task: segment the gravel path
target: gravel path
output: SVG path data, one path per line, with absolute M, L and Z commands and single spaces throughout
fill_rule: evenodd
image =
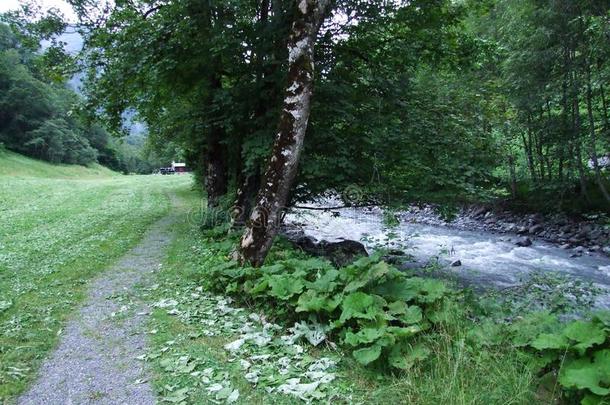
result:
M 144 362 L 136 358 L 145 353 L 146 341 L 144 325 L 150 309 L 135 293 L 134 286 L 152 283 L 152 273 L 158 270 L 165 255 L 165 248 L 171 239 L 171 225 L 177 220 L 174 214 L 157 221 L 145 234 L 141 242 L 114 265 L 92 282 L 87 300 L 64 329 L 58 349 L 42 364 L 37 381 L 18 401 L 19 404 L 114 404 L 129 404 L 146 405 L 155 403 L 155 398 Z

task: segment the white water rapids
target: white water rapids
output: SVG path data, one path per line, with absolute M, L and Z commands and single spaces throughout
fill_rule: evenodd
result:
M 540 240 L 534 239 L 531 247 L 519 247 L 514 244 L 520 237 L 515 234 L 497 234 L 489 232 L 455 229 L 448 226 L 436 226 L 401 222 L 398 226 L 388 229 L 383 222 L 383 215 L 381 209 L 343 208 L 330 211 L 318 211 L 302 209 L 294 210 L 286 216 L 286 224 L 298 226 L 308 236 L 325 241 L 354 240 L 362 242 L 370 251 L 380 247 L 403 250 L 407 254 L 413 256 L 415 262 L 421 266 L 435 259 L 459 279 L 467 283 L 485 287 L 504 287 L 518 284 L 522 277 L 534 271 L 553 272 L 564 274 L 571 278 L 589 281 L 600 287 L 608 289 L 608 293 L 603 294 L 598 299 L 597 305 L 610 308 L 610 258 L 602 254 L 585 252 L 581 257 L 570 257 L 574 252 Z M 462 265 L 458 267 L 452 267 L 448 264 L 455 260 L 460 260 Z

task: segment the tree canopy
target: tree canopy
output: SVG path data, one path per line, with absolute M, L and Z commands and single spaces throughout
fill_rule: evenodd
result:
M 84 89 L 87 111 L 112 131 L 120 131 L 127 113 L 148 124 L 148 146 L 159 151 L 180 148 L 207 193 L 209 207 L 234 206 L 235 223 L 252 223 L 251 208 L 273 199 L 275 205 L 290 205 L 330 192 L 339 193 L 348 204 L 373 202 L 393 205 L 416 201 L 456 201 L 504 198 L 540 209 L 607 209 L 610 204 L 607 157 L 610 144 L 607 97 L 610 7 L 606 0 L 579 2 L 565 0 L 407 1 L 358 0 L 160 1 L 91 2 L 70 0 L 80 19 L 78 28 L 86 43 L 76 66 L 86 73 Z M 59 98 L 63 91 L 27 72 L 16 50 L 5 50 L 2 64 L 24 85 L 3 84 L 15 101 L 34 97 L 41 100 L 10 120 L 11 132 L 24 134 L 20 145 L 54 160 L 96 159 L 90 138 L 77 135 L 89 129 L 73 126 L 66 95 L 61 103 L 51 99 L 54 93 Z M 297 171 L 279 175 L 271 172 L 271 164 L 282 160 L 280 145 L 288 146 L 283 129 L 293 124 Z M 307 36 L 293 42 L 313 9 L 321 12 L 311 45 Z M 48 135 L 81 152 L 60 154 L 49 151 Z M 266 189 L 279 181 L 289 185 L 285 202 L 274 194 L 263 198 Z M 43 36 L 60 26 L 50 17 L 37 32 Z M 304 113 L 307 136 L 298 135 L 297 123 Z M 292 71 L 304 48 L 310 61 Z M 312 76 L 312 89 L 307 82 L 294 82 L 294 75 Z M 18 39 L 4 36 L 5 48 Z M 26 114 L 44 118 L 38 123 Z

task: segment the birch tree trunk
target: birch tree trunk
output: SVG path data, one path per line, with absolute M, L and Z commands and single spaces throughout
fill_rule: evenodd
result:
M 295 177 L 297 173 L 299 160 L 308 123 L 314 76 L 314 46 L 317 35 L 325 16 L 330 0 L 296 0 L 296 15 L 288 41 L 288 77 L 278 129 L 269 161 L 257 196 L 256 203 L 249 218 L 237 252 L 236 258 L 242 263 L 249 263 L 255 266 L 262 265 L 278 231 L 282 213 Z

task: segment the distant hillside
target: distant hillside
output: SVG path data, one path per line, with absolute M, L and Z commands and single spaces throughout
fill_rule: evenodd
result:
M 52 164 L 47 162 L 26 157 L 16 153 L 0 149 L 0 177 L 8 176 L 13 177 L 23 177 L 66 178 L 88 178 L 101 177 L 120 176 L 120 174 L 98 164 L 93 164 L 87 167 L 78 165 L 56 164 Z

